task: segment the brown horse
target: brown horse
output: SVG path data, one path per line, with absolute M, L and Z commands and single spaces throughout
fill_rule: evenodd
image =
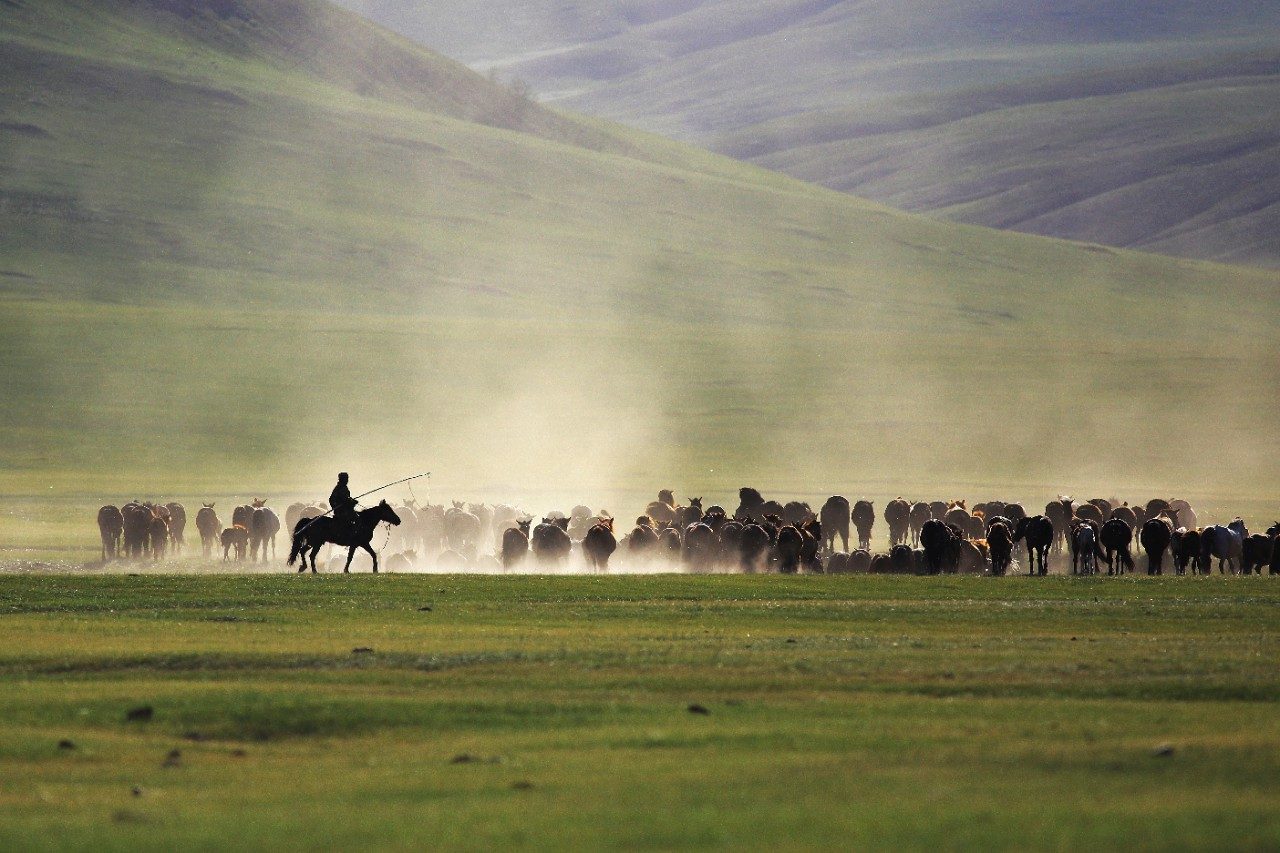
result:
M 601 519 L 588 530 L 583 540 L 583 549 L 588 561 L 597 572 L 607 571 L 609 560 L 617 547 L 617 541 L 613 531 L 614 521 L 610 516 Z
M 349 551 L 343 573 L 349 573 L 351 563 L 357 549 L 362 549 L 369 554 L 373 562 L 373 572 L 378 573 L 378 556 L 370 545 L 374 531 L 379 524 L 384 522 L 398 526 L 402 521 L 384 499 L 377 505 L 357 512 L 355 525 L 339 522 L 327 516 L 311 519 L 302 519 L 293 533 L 293 542 L 288 562 L 291 567 L 302 555 L 302 565 L 298 568 L 299 573 L 305 571 L 307 560 L 306 551 L 310 551 L 311 572 L 316 573 L 315 559 L 322 546 L 327 543 L 347 547 Z
M 873 503 L 867 500 L 859 500 L 854 504 L 851 514 L 852 521 L 858 533 L 858 541 L 859 549 L 869 550 L 873 526 L 875 521 L 875 513 Z
M 820 510 L 819 517 L 823 533 L 824 547 L 829 553 L 835 551 L 835 539 L 837 535 L 841 538 L 841 552 L 848 552 L 850 525 L 850 505 L 847 499 L 842 496 L 836 495 L 828 498 Z
M 99 527 L 102 546 L 102 562 L 113 559 L 119 554 L 124 527 L 124 518 L 119 508 L 113 505 L 107 505 L 100 508 L 97 515 L 97 522 Z
M 909 534 L 912 506 L 900 496 L 887 504 L 883 514 L 889 529 L 890 546 L 906 544 Z
M 222 526 L 221 522 L 214 509 L 214 503 L 205 503 L 198 512 L 196 518 L 196 526 L 200 536 L 203 556 L 207 558 L 211 556 L 212 551 L 218 539 Z

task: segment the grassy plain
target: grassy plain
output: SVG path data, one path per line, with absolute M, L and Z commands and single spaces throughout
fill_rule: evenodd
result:
M 266 847 L 578 847 L 1167 848 L 1261 849 L 1280 843 L 1274 780 L 1280 771 L 1276 613 L 1280 590 L 1272 579 L 1190 579 L 699 577 L 5 577 L 0 582 L 0 841 L 7 849 Z M 155 710 L 150 722 L 125 722 L 127 710 L 147 704 Z

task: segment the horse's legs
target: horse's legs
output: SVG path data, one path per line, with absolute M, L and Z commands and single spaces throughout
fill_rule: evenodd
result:
M 349 573 L 349 568 L 354 556 L 355 551 L 357 546 L 349 546 L 349 550 L 348 557 L 346 563 L 344 567 L 344 573 Z
M 371 556 L 373 563 L 373 573 L 378 573 L 378 556 L 369 543 L 359 546 Z M 354 554 L 354 548 L 351 553 Z

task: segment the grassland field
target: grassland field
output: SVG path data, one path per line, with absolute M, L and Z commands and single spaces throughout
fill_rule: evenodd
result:
M 0 842 L 5 849 L 383 848 L 454 847 L 993 849 L 1270 849 L 1279 844 L 1280 678 L 1275 617 L 1280 588 L 1271 578 L 1196 579 L 697 577 L 173 577 L 3 576 L 0 580 Z M 150 721 L 126 721 L 127 711 L 150 706 Z
M 279 564 L 230 572 L 202 558 L 97 567 L 96 507 L 133 498 L 233 502 L 322 497 L 341 467 L 365 487 L 431 469 L 421 499 L 511 500 L 536 513 L 584 501 L 627 517 L 663 487 L 728 503 L 740 485 L 819 503 L 828 495 L 1008 498 L 1185 496 L 1210 520 L 1275 521 L 1274 414 L 1280 407 L 1272 272 L 1183 261 L 924 220 L 622 128 L 545 109 L 319 2 L 1 2 L 0 161 L 0 849 L 451 848 L 1274 848 L 1280 845 L 1275 578 L 1077 578 L 285 576 Z

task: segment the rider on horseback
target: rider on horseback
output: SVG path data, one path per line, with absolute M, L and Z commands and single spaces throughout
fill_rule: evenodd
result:
M 348 484 L 348 475 L 345 471 L 338 474 L 338 481 L 329 498 L 330 507 L 335 521 L 349 528 L 354 528 L 357 521 L 356 510 L 355 512 L 356 502 L 352 497 Z

